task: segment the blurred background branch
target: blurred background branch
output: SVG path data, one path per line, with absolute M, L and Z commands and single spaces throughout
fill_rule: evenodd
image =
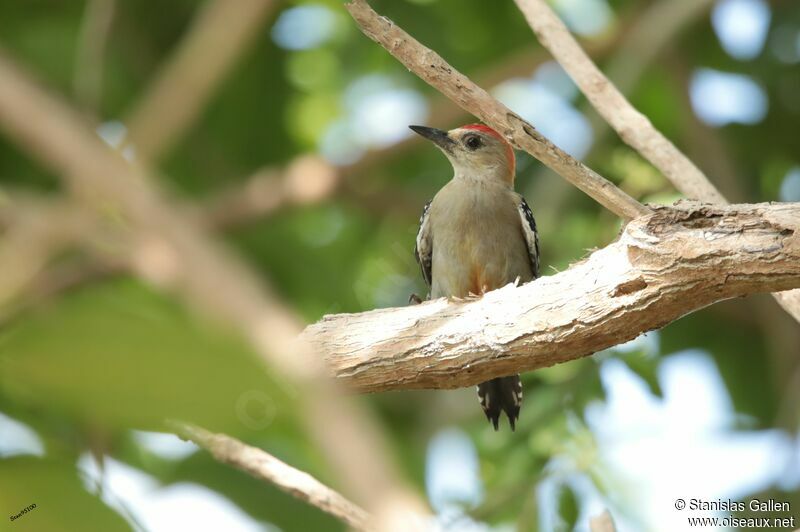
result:
M 173 427 L 181 437 L 192 441 L 209 452 L 217 460 L 241 470 L 261 480 L 275 484 L 283 491 L 334 516 L 353 530 L 360 531 L 373 530 L 368 526 L 369 516 L 365 511 L 310 475 L 286 464 L 262 450 L 245 444 L 229 436 L 222 434 L 215 434 L 196 426 L 178 422 L 172 422 Z
M 29 288 L 54 257 L 69 246 L 89 238 L 95 228 L 93 219 L 72 205 L 66 202 L 45 207 L 38 201 L 32 198 L 6 197 L 1 201 L 5 204 L 0 207 L 0 221 L 5 228 L 0 245 L 0 264 L 4 265 L 3 274 L 0 278 L 0 310 L 5 303 L 16 299 Z
M 600 114 L 628 145 L 634 148 L 656 167 L 683 193 L 689 198 L 714 203 L 721 203 L 726 201 L 698 168 L 665 137 L 660 133 L 644 115 L 638 112 L 589 58 L 560 19 L 543 0 L 515 0 L 541 43 L 549 50 Z
M 555 57 L 599 113 L 620 136 L 623 140 L 650 161 L 686 197 L 714 204 L 727 204 L 728 202 L 697 166 L 686 157 L 677 147 L 655 128 L 645 116 L 635 109 L 617 88 L 597 67 L 583 50 L 551 8 L 542 0 L 515 0 L 540 41 Z M 774 294 L 777 302 L 800 323 L 800 290 Z M 680 22 L 682 18 L 673 16 L 666 19 Z M 698 2 L 698 8 L 702 9 L 702 3 Z M 687 10 L 687 15 L 691 16 L 692 12 Z
M 138 158 L 143 161 L 155 161 L 169 149 L 195 121 L 237 60 L 254 40 L 278 0 L 212 0 L 201 5 L 189 29 L 151 85 L 131 112 L 126 120 L 129 130 L 128 142 L 135 147 Z
M 328 455 L 349 489 L 382 519 L 393 519 L 390 515 L 407 513 L 405 506 L 414 497 L 402 496 L 403 488 L 384 448 L 381 436 L 368 417 L 335 392 L 321 365 L 310 357 L 295 339 L 300 330 L 298 318 L 281 304 L 243 265 L 225 253 L 185 216 L 171 207 L 157 190 L 156 185 L 138 166 L 130 164 L 106 146 L 84 126 L 79 116 L 39 88 L 5 57 L 0 56 L 0 119 L 3 129 L 24 148 L 60 173 L 77 199 L 92 211 L 117 210 L 127 219 L 132 240 L 130 255 L 126 258 L 139 276 L 158 287 L 172 291 L 197 310 L 221 320 L 244 336 L 272 367 L 304 389 L 302 399 L 307 406 L 307 427 L 315 440 Z M 334 442 L 341 427 L 350 427 L 347 445 Z M 353 474 L 363 467 L 371 474 Z
M 368 190 L 360 184 L 368 180 L 372 168 L 404 153 L 420 143 L 418 136 L 412 136 L 403 141 L 383 149 L 373 149 L 353 164 L 338 167 L 317 156 L 299 156 L 283 169 L 267 166 L 259 169 L 241 183 L 218 192 L 199 205 L 185 205 L 188 210 L 195 211 L 200 223 L 217 230 L 229 230 L 257 222 L 281 209 L 323 202 L 336 193 L 352 196 L 363 206 L 381 213 L 396 212 L 415 217 L 418 213 L 420 199 Z M 81 50 L 76 66 L 75 78 L 77 99 L 89 110 L 97 105 L 102 75 L 102 53 L 114 10 L 114 0 L 93 0 L 88 3 L 82 26 Z M 102 261 L 73 261 L 50 266 L 30 285 L 28 294 L 14 310 L 3 314 L 7 316 L 15 314 L 23 307 L 40 304 L 68 290 L 127 272 L 123 262 L 107 255 Z M 542 49 L 530 48 L 517 52 L 477 73 L 475 77 L 482 85 L 493 86 L 511 77 L 540 65 L 547 57 Z M 602 57 L 609 54 L 631 30 L 636 31 L 645 21 L 640 22 L 636 16 L 630 16 L 619 30 L 601 39 L 589 42 L 587 48 L 590 54 Z M 431 102 L 431 123 L 453 125 L 469 116 L 439 93 L 434 93 Z M 178 86 L 182 81 L 180 61 L 175 60 L 161 77 L 177 86 L 158 89 L 167 92 L 181 91 Z M 188 42 L 207 40 L 203 32 L 216 25 L 208 21 L 192 27 L 181 46 L 188 47 Z M 9 204 L 16 201 L 13 196 L 0 207 L 0 215 L 11 216 Z M 150 88 L 150 98 L 154 97 L 155 89 Z M 140 107 L 154 106 L 141 102 Z M 202 102 L 197 101 L 193 104 L 202 107 Z M 186 51 L 174 54 L 183 57 Z M 230 55 L 229 60 L 235 60 L 236 55 Z M 178 106 L 188 105 L 184 100 Z
M 228 306 L 228 283 L 214 280 L 199 311 L 181 295 L 184 264 L 197 255 L 178 256 L 155 219 L 146 234 L 102 191 L 119 173 L 111 170 L 77 201 L 51 167 L 0 137 L 0 287 L 5 300 L 0 308 L 0 507 L 10 516 L 36 500 L 40 508 L 24 517 L 33 528 L 56 531 L 88 530 L 343 530 L 345 525 L 316 508 L 225 465 L 166 431 L 163 418 L 184 419 L 273 454 L 369 508 L 357 490 L 383 472 L 368 455 L 373 448 L 390 455 L 437 515 L 418 524 L 452 531 L 578 529 L 607 507 L 621 532 L 686 525 L 666 501 L 689 486 L 708 499 L 772 498 L 800 506 L 797 453 L 800 326 L 763 295 L 721 302 L 612 349 L 524 375 L 525 403 L 516 433 L 493 433 L 475 406 L 473 390 L 407 391 L 358 397 L 355 424 L 338 406 L 307 399 L 316 387 L 291 385 L 264 360 L 264 351 L 208 315 Z M 400 306 L 423 286 L 411 254 L 419 210 L 450 174 L 445 158 L 407 133 L 409 122 L 447 127 L 475 120 L 360 34 L 340 3 L 317 0 L 298 2 L 203 2 L 137 3 L 96 0 L 74 2 L 2 2 L 0 24 L 3 47 L 61 94 L 73 95 L 84 137 L 97 136 L 134 164 L 163 168 L 156 196 L 183 221 L 223 254 L 243 257 L 246 276 L 271 280 L 273 296 L 299 322 L 314 323 L 324 315 Z M 550 4 L 601 70 L 651 123 L 711 176 L 721 191 L 734 202 L 799 201 L 798 82 L 800 11 L 790 0 L 554 0 Z M 378 2 L 374 4 L 564 150 L 643 203 L 669 204 L 679 197 L 668 180 L 611 132 L 547 51 L 537 44 L 515 3 L 474 0 Z M 542 237 L 543 263 L 556 272 L 617 237 L 620 220 L 520 151 L 517 187 L 533 207 Z M 381 420 L 377 445 L 358 428 L 363 415 Z M 323 451 L 316 442 L 333 434 L 337 449 Z M 21 112 L 18 119 L 40 121 L 41 115 Z M 147 185 L 155 174 L 138 170 Z
M 80 31 L 73 83 L 75 98 L 78 104 L 91 116 L 96 116 L 99 110 L 102 96 L 104 69 L 104 57 L 116 7 L 116 0 L 89 0 L 86 4 Z
M 610 513 L 606 509 L 604 512 L 597 516 L 591 518 L 590 523 L 590 532 L 617 532 Z
M 365 34 L 383 47 L 397 59 L 421 78 L 460 106 L 499 131 L 516 146 L 528 152 L 607 208 L 625 220 L 648 213 L 648 209 L 601 176 L 584 165 L 556 146 L 533 127 L 487 93 L 451 66 L 437 54 L 424 46 L 392 22 L 376 13 L 364 0 L 352 0 L 346 7 Z

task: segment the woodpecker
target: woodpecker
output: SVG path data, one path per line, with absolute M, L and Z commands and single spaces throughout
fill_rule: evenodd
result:
M 539 250 L 537 229 L 532 212 L 523 197 L 514 191 L 515 159 L 513 148 L 497 131 L 483 124 L 470 124 L 448 131 L 422 126 L 409 126 L 413 131 L 434 143 L 451 162 L 454 172 L 453 178 L 424 206 L 416 239 L 415 255 L 432 298 L 479 296 L 513 282 L 527 282 L 539 277 Z M 522 400 L 522 387 L 519 375 L 492 379 L 477 386 L 479 401 L 487 418 L 497 431 L 501 412 L 507 415 L 512 431 L 518 418 Z

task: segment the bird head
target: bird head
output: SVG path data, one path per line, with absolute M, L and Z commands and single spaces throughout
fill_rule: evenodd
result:
M 515 158 L 513 149 L 506 139 L 495 130 L 485 125 L 479 124 L 470 124 L 448 131 L 422 126 L 409 126 L 414 132 L 431 141 L 444 152 L 454 168 L 456 178 L 461 177 L 484 180 L 498 180 L 513 187 L 515 171 Z

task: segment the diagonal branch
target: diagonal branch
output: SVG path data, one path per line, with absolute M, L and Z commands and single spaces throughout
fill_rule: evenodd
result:
M 245 265 L 227 253 L 179 209 L 173 208 L 152 178 L 139 166 L 129 163 L 103 143 L 76 112 L 43 90 L 0 52 L 0 125 L 20 146 L 58 174 L 75 198 L 99 217 L 111 211 L 133 244 L 126 247 L 126 258 L 141 278 L 178 296 L 193 309 L 211 316 L 241 334 L 287 384 L 295 384 L 304 391 L 298 398 L 306 427 L 353 493 L 382 519 L 384 514 L 403 513 L 418 500 L 407 491 L 391 461 L 387 445 L 371 417 L 348 398 L 341 396 L 334 383 L 325 377 L 323 365 L 312 358 L 307 346 L 297 340 L 301 322 Z
M 247 445 L 240 441 L 224 434 L 212 433 L 202 428 L 188 424 L 172 422 L 171 424 L 178 435 L 185 439 L 190 440 L 206 450 L 217 460 L 241 470 L 256 478 L 273 484 L 283 491 L 309 504 L 314 506 L 338 519 L 353 530 L 362 531 L 369 530 L 368 524 L 369 516 L 365 511 L 336 491 L 325 485 L 312 476 L 281 461 L 261 449 Z
M 126 119 L 129 129 L 129 142 L 135 146 L 137 157 L 145 161 L 154 160 L 169 149 L 195 120 L 235 62 L 254 39 L 274 4 L 275 0 L 207 0 L 200 8 L 187 33 L 144 96 Z
M 334 195 L 354 197 L 361 206 L 384 216 L 387 211 L 418 215 L 419 202 L 410 196 L 386 193 L 358 185 L 367 171 L 377 164 L 401 155 L 422 139 L 414 135 L 390 147 L 372 150 L 356 162 L 347 166 L 337 167 L 317 156 L 306 154 L 295 158 L 283 168 L 266 166 L 257 170 L 243 182 L 221 191 L 198 205 L 185 205 L 203 227 L 215 230 L 230 230 L 268 216 L 279 210 L 294 206 L 320 202 Z M 0 322 L 27 306 L 38 304 L 72 288 L 126 272 L 126 264 L 120 257 L 105 256 L 102 261 L 88 261 L 56 264 L 41 272 L 27 284 L 24 298 L 19 298 L 18 305 L 10 309 L 3 309 L 4 298 L 0 297 Z M 536 47 L 530 47 L 516 52 L 476 74 L 484 86 L 492 86 L 514 75 L 531 71 L 546 59 L 546 51 Z M 449 104 L 449 100 L 436 91 L 431 98 L 431 119 L 433 123 L 453 124 L 464 117 L 464 111 Z M 631 19 L 620 25 L 626 29 L 587 44 L 592 55 L 604 56 L 631 31 L 635 31 L 639 24 L 632 23 L 637 19 Z M 10 215 L 6 205 L 0 201 L 0 218 Z M 93 0 L 94 4 L 115 0 Z M 55 212 L 61 207 L 52 201 Z
M 544 0 L 515 0 L 538 39 L 550 51 L 602 117 L 606 120 L 625 142 L 640 153 L 666 176 L 679 191 L 689 198 L 716 204 L 727 204 L 726 199 L 696 165 L 659 131 L 652 124 L 643 114 L 638 111 L 599 69 L 583 50 L 567 28 Z M 800 291 L 773 294 L 778 303 L 799 322 L 800 320 Z
M 714 0 L 659 0 L 648 5 L 628 34 L 620 41 L 615 54 L 609 58 L 607 65 L 608 78 L 612 80 L 623 94 L 629 94 L 650 65 L 678 38 L 683 31 L 707 13 L 714 4 Z M 593 58 L 592 50 L 584 45 L 583 47 Z
M 657 168 L 688 197 L 712 203 L 722 203 L 724 198 L 692 162 L 652 125 L 648 118 L 633 107 L 624 96 L 599 69 L 586 54 L 564 24 L 544 0 L 515 0 L 542 45 L 547 48 L 570 76 L 599 113 L 620 135 L 625 142 L 638 151 Z
M 607 509 L 600 514 L 591 518 L 589 524 L 590 532 L 616 532 L 616 528 L 610 513 Z
M 415 306 L 327 316 L 304 331 L 303 336 L 327 360 L 337 376 L 349 386 L 363 392 L 418 388 L 456 388 L 475 384 L 500 376 L 527 371 L 582 357 L 629 340 L 715 302 L 744 295 L 800 287 L 800 203 L 741 205 L 718 207 L 687 202 L 674 207 L 655 207 L 654 213 L 631 221 L 616 241 L 563 272 L 519 287 L 510 286 L 490 292 L 477 301 L 451 301 L 440 299 Z
M 16 302 L 25 291 L 30 289 L 52 258 L 78 241 L 89 240 L 96 225 L 93 219 L 66 202 L 50 205 L 50 202 L 29 201 L 28 198 L 15 198 L 15 203 L 11 205 L 4 205 L 0 201 L 0 226 L 5 226 L 0 233 L 0 262 L 2 273 L 0 277 L 0 319 L 6 302 Z
M 76 56 L 73 84 L 75 96 L 85 110 L 91 114 L 98 113 L 102 97 L 104 56 L 110 33 L 116 8 L 116 0 L 90 0 L 86 3 L 85 12 L 82 19 Z
M 424 46 L 388 19 L 379 15 L 363 0 L 353 0 L 345 6 L 365 34 L 374 41 L 382 46 L 406 67 L 461 107 L 500 132 L 515 145 L 538 159 L 607 208 L 622 218 L 629 219 L 648 213 L 648 209 L 610 182 L 556 146 L 533 127 L 450 65 L 435 52 Z

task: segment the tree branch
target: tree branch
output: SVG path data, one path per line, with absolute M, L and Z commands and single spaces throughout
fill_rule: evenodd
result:
M 520 117 L 442 59 L 438 54 L 421 44 L 388 19 L 379 15 L 363 0 L 353 0 L 345 6 L 366 36 L 382 46 L 410 70 L 461 107 L 500 132 L 513 144 L 535 157 L 607 208 L 622 218 L 631 219 L 647 213 L 648 209 L 607 180 L 560 149 Z
M 602 117 L 614 128 L 625 142 L 640 153 L 657 168 L 688 197 L 712 203 L 722 203 L 724 198 L 692 162 L 652 125 L 648 118 L 633 107 L 624 96 L 599 69 L 586 54 L 564 24 L 544 0 L 514 0 L 542 44 L 550 51 Z
M 267 166 L 259 169 L 242 182 L 221 191 L 195 205 L 185 205 L 186 209 L 196 217 L 197 222 L 208 229 L 226 231 L 269 216 L 275 212 L 289 207 L 320 202 L 335 195 L 351 196 L 368 210 L 385 215 L 388 211 L 417 216 L 420 203 L 412 197 L 406 197 L 395 192 L 391 195 L 358 186 L 364 175 L 377 164 L 401 155 L 421 141 L 421 137 L 413 135 L 398 143 L 386 148 L 371 150 L 355 163 L 340 167 L 331 164 L 317 156 L 308 154 L 297 157 L 282 168 Z M 24 308 L 41 303 L 71 289 L 127 272 L 125 261 L 118 257 L 105 256 L 102 261 L 89 261 L 55 264 L 38 274 L 26 287 L 25 298 L 12 308 L 2 310 L 3 300 L 0 296 L 0 322 Z M 477 74 L 483 85 L 492 86 L 514 75 L 531 71 L 546 59 L 546 51 L 535 46 L 514 53 L 500 62 L 491 65 Z M 438 91 L 431 96 L 431 123 L 454 124 L 465 115 L 463 110 L 452 105 Z M 631 30 L 625 30 L 589 43 L 589 50 L 592 55 L 604 56 Z M 6 203 L 0 202 L 0 218 L 13 218 L 14 212 L 10 212 Z M 621 26 L 634 29 L 639 26 L 630 19 Z M 55 201 L 50 203 L 55 210 L 62 207 Z
M 659 0 L 649 4 L 626 36 L 620 42 L 616 52 L 608 61 L 606 70 L 609 77 L 623 94 L 629 94 L 650 65 L 657 59 L 666 48 L 673 44 L 684 30 L 708 12 L 714 3 L 714 0 Z M 592 50 L 587 48 L 583 51 L 588 51 L 592 57 Z
M 87 241 L 94 237 L 96 225 L 94 220 L 66 201 L 53 206 L 48 202 L 31 201 L 27 198 L 16 198 L 14 205 L 5 205 L 0 200 L 0 225 L 5 226 L 0 238 L 0 262 L 2 273 L 0 277 L 0 319 L 2 319 L 6 303 L 15 301 L 31 287 L 52 258 L 79 240 Z
M 614 524 L 613 520 L 609 511 L 605 510 L 600 514 L 591 518 L 589 524 L 590 532 L 616 532 L 616 528 Z
M 639 152 L 668 178 L 679 191 L 689 198 L 716 204 L 727 204 L 727 200 L 696 165 L 659 131 L 652 124 L 643 114 L 638 111 L 599 69 L 582 49 L 563 23 L 544 0 L 515 0 L 538 39 L 552 54 L 574 81 L 601 116 L 605 119 L 627 144 Z M 790 293 L 773 295 L 777 302 L 800 323 L 800 290 Z
M 207 451 L 217 460 L 241 470 L 256 478 L 273 484 L 283 491 L 335 517 L 352 529 L 359 531 L 365 531 L 370 529 L 367 525 L 369 517 L 366 512 L 336 491 L 321 483 L 316 478 L 281 461 L 261 449 L 247 445 L 240 441 L 224 434 L 216 434 L 189 424 L 172 422 L 172 427 L 180 437 L 192 441 Z
M 342 171 L 319 156 L 311 155 L 304 155 L 294 158 L 284 169 L 278 169 L 266 167 L 256 172 L 243 183 L 227 189 L 205 201 L 196 209 L 199 223 L 214 229 L 225 229 L 267 216 L 282 208 L 318 203 L 331 197 L 343 179 Z
M 302 336 L 326 359 L 338 378 L 357 391 L 370 392 L 415 388 L 457 388 L 476 384 L 496 377 L 531 370 L 582 357 L 629 340 L 649 330 L 659 328 L 695 310 L 721 300 L 761 292 L 800 287 L 800 203 L 742 205 L 719 207 L 687 202 L 674 207 L 654 207 L 654 213 L 631 221 L 616 241 L 563 272 L 519 287 L 510 286 L 490 292 L 477 301 L 440 299 L 415 306 L 328 316 L 305 330 Z
M 347 398 L 341 397 L 334 383 L 327 379 L 322 365 L 312 357 L 307 345 L 297 341 L 301 322 L 245 265 L 228 254 L 179 209 L 173 208 L 150 175 L 140 166 L 129 163 L 100 140 L 76 112 L 43 90 L 16 67 L 0 51 L 0 126 L 23 148 L 59 175 L 77 200 L 102 220 L 102 213 L 115 212 L 118 227 L 127 232 L 125 258 L 139 276 L 160 289 L 171 291 L 191 307 L 238 331 L 289 386 L 293 383 L 301 387 L 305 426 L 351 490 L 381 520 L 421 507 L 400 480 L 391 460 L 386 442 L 368 414 Z
M 85 111 L 93 115 L 97 113 L 102 99 L 103 73 L 103 67 L 104 57 L 116 7 L 116 0 L 91 0 L 86 3 L 85 11 L 82 18 L 77 50 L 73 83 L 75 96 Z
M 234 63 L 257 35 L 274 2 L 270 0 L 209 0 L 199 8 L 190 28 L 158 76 L 126 120 L 129 130 L 129 140 L 136 150 L 137 157 L 145 161 L 153 160 L 169 149 L 202 110 Z

